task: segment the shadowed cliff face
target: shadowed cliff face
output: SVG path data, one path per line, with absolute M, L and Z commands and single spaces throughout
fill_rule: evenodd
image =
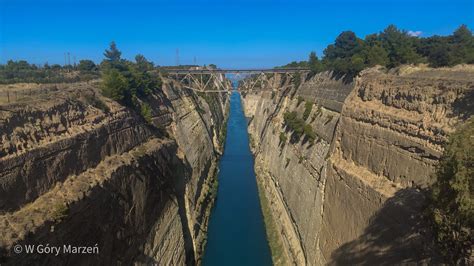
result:
M 430 237 L 420 215 L 424 201 L 423 188 L 432 183 L 431 176 L 440 157 L 449 134 L 472 114 L 474 82 L 472 69 L 460 67 L 449 69 L 422 69 L 404 67 L 388 72 L 375 68 L 364 71 L 353 83 L 346 83 L 341 79 L 336 79 L 328 73 L 321 73 L 310 79 L 297 88 L 289 81 L 277 76 L 271 79 L 262 89 L 244 92 L 243 100 L 246 113 L 250 121 L 248 128 L 253 144 L 257 177 L 268 201 L 288 258 L 299 265 L 342 264 L 352 263 L 367 264 L 386 264 L 416 262 L 436 260 L 430 247 Z M 285 124 L 284 113 L 295 112 L 307 127 L 300 138 L 295 138 L 295 133 Z M 314 141 L 310 140 L 307 134 L 313 134 Z
M 0 106 L 0 235 L 0 262 L 14 265 L 99 264 L 107 265 L 154 264 L 173 265 L 194 264 L 200 261 L 207 228 L 208 216 L 214 200 L 211 190 L 214 183 L 217 161 L 222 148 L 220 141 L 227 115 L 228 95 L 224 93 L 214 93 L 203 97 L 171 80 L 166 80 L 163 89 L 148 96 L 147 100 L 152 108 L 152 123 L 148 123 L 135 112 L 101 96 L 96 83 L 71 84 L 59 90 L 50 92 L 29 102 Z M 98 246 L 99 254 L 26 255 L 13 253 L 13 245 L 38 245 L 47 243 L 51 246 Z
M 366 265 L 387 265 L 416 264 L 422 261 L 435 258 L 435 253 L 431 250 L 427 249 L 431 244 L 427 238 L 421 237 L 426 233 L 426 224 L 423 224 L 422 217 L 422 213 L 415 211 L 421 209 L 424 199 L 422 194 L 415 189 L 409 188 L 398 190 L 395 195 L 387 200 L 379 210 L 372 216 L 368 225 L 359 237 L 349 242 L 344 243 L 331 254 L 331 265 L 347 265 L 351 264 Z

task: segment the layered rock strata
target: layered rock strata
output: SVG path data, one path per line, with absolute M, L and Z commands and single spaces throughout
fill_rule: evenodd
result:
M 216 181 L 217 161 L 223 145 L 221 141 L 227 115 L 228 97 L 227 93 L 198 93 L 173 80 L 165 79 L 163 87 L 145 98 L 152 110 L 151 122 L 147 122 L 136 111 L 100 96 L 97 82 L 71 84 L 26 101 L 0 105 L 0 235 L 0 263 L 27 265 L 33 263 L 50 264 L 87 264 L 120 265 L 141 264 L 178 265 L 199 263 L 205 243 L 209 212 L 214 200 L 212 189 Z M 14 254 L 14 245 L 38 245 L 47 243 L 51 246 L 98 246 L 99 254 L 64 254 L 50 256 L 42 254 Z
M 243 92 L 244 109 L 249 120 L 248 128 L 255 156 L 255 169 L 260 188 L 270 204 L 273 217 L 289 262 L 300 265 L 345 264 L 395 264 L 435 260 L 436 256 L 430 248 L 428 236 L 420 214 L 424 199 L 423 189 L 433 182 L 432 175 L 449 135 L 456 127 L 474 113 L 474 71 L 466 67 L 447 69 L 422 69 L 404 67 L 391 71 L 375 68 L 364 71 L 350 84 L 327 73 L 320 73 L 296 87 L 295 83 L 277 76 L 272 78 L 261 88 Z M 283 114 L 295 111 L 316 136 L 313 142 L 305 133 L 295 140 L 294 133 L 285 123 Z

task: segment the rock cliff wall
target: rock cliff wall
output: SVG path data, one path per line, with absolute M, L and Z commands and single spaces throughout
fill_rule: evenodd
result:
M 255 156 L 255 168 L 259 185 L 270 204 L 271 212 L 289 261 L 299 265 L 346 264 L 388 264 L 426 261 L 435 258 L 428 242 L 420 214 L 424 199 L 422 189 L 432 182 L 430 177 L 442 153 L 442 148 L 450 132 L 474 112 L 474 72 L 469 68 L 441 69 L 419 69 L 404 67 L 390 72 L 375 68 L 364 71 L 353 83 L 346 83 L 331 77 L 330 73 L 321 73 L 295 88 L 294 81 L 275 76 L 261 89 L 243 92 L 244 109 L 250 121 L 248 128 Z M 284 114 L 294 111 L 315 134 L 314 142 L 305 134 L 297 138 L 285 123 Z
M 178 265 L 199 263 L 205 243 L 209 212 L 214 200 L 212 189 L 216 181 L 217 161 L 223 145 L 221 141 L 227 115 L 228 97 L 226 93 L 197 93 L 172 80 L 165 80 L 162 89 L 148 96 L 146 100 L 152 108 L 152 122 L 148 123 L 136 112 L 100 96 L 97 83 L 77 83 L 24 102 L 0 106 L 0 233 L 3 237 L 0 241 L 0 262 L 14 265 L 43 264 L 87 264 L 120 265 L 141 264 Z M 12 249 L 13 245 L 47 244 L 51 246 L 95 246 L 99 248 L 99 254 L 73 254 L 56 256 L 15 254 Z

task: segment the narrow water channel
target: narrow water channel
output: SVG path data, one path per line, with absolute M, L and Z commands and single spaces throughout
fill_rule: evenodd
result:
M 222 265 L 271 265 L 271 253 L 266 238 L 263 217 L 260 206 L 254 168 L 254 161 L 248 145 L 247 122 L 242 109 L 240 95 L 235 91 L 231 94 L 230 107 L 230 115 L 227 128 L 227 134 L 224 154 L 220 161 L 219 184 L 216 204 L 211 214 L 209 225 L 207 246 L 203 260 L 203 266 Z

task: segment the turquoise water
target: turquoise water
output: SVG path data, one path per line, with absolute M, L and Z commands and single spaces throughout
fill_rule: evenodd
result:
M 254 161 L 248 145 L 247 122 L 242 109 L 240 94 L 234 91 L 231 96 L 230 107 L 230 115 L 228 123 L 225 151 L 220 161 L 219 184 L 216 204 L 211 213 L 208 232 L 208 241 L 203 260 L 203 266 L 222 265 L 257 265 L 261 266 L 272 265 L 270 250 L 267 242 L 254 171 Z

